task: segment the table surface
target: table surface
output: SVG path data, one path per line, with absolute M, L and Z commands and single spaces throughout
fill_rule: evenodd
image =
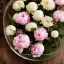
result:
M 61 49 L 57 55 L 52 58 L 49 59 L 49 60 L 37 62 L 29 61 L 23 59 L 18 56 L 11 50 L 6 42 L 3 32 L 3 14 L 6 6 L 9 1 L 10 0 L 0 0 L 0 64 L 64 64 L 64 48 Z

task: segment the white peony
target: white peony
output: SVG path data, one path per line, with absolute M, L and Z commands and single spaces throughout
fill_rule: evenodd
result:
M 57 38 L 59 35 L 58 31 L 55 30 L 51 32 L 51 36 L 54 38 Z
M 43 11 L 39 10 L 38 10 L 34 12 L 33 15 L 33 19 L 39 21 L 40 21 L 44 15 Z
M 26 24 L 25 29 L 30 32 L 31 30 L 31 28 L 37 28 L 37 24 L 33 22 L 29 22 L 31 23 Z
M 41 23 L 42 23 L 44 27 L 48 27 L 53 26 L 53 21 L 52 23 L 53 19 L 54 18 L 47 16 L 45 16 L 45 17 L 41 19 Z
M 31 13 L 37 10 L 38 8 L 38 7 L 37 3 L 33 2 L 30 2 L 27 6 L 26 4 L 26 9 Z
M 41 6 L 42 5 L 44 9 L 49 10 L 53 10 L 55 7 L 55 2 L 52 0 L 42 0 L 41 2 Z
M 22 7 L 23 9 L 25 6 L 24 2 L 22 1 L 18 1 L 14 2 L 14 3 L 12 8 L 17 11 L 20 11 Z
M 13 20 L 16 21 L 16 16 L 19 14 L 17 13 L 13 15 Z
M 6 27 L 6 34 L 9 35 L 14 35 L 16 31 L 16 27 L 12 25 L 10 25 Z

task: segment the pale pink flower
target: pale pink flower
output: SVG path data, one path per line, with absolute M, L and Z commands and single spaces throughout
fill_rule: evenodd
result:
M 58 10 L 53 13 L 53 18 L 57 21 L 64 21 L 64 11 L 60 10 Z
M 47 39 L 48 35 L 48 34 L 45 28 L 41 27 L 42 28 L 37 28 L 34 32 L 34 36 L 36 40 L 42 40 Z
M 58 5 L 64 5 L 64 0 L 55 0 L 55 3 Z
M 39 43 L 37 43 L 31 47 L 31 53 L 33 56 L 34 57 L 39 57 L 43 54 L 44 50 L 44 48 L 43 44 Z
M 19 24 L 24 25 L 30 22 L 30 17 L 28 13 L 26 12 L 21 12 L 19 13 L 18 13 L 15 19 L 16 21 L 15 22 Z
M 19 53 L 22 53 L 23 52 L 23 48 L 20 47 L 16 48 L 15 46 L 15 50 L 18 50 Z
M 15 50 L 16 49 L 21 53 L 23 50 L 23 48 L 28 48 L 30 44 L 30 40 L 28 35 L 24 34 L 21 34 L 17 35 L 15 38 L 14 36 L 13 45 L 15 46 Z

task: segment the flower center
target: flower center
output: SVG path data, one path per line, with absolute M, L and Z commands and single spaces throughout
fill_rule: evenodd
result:
M 46 4 L 48 4 L 48 1 L 43 2 Z

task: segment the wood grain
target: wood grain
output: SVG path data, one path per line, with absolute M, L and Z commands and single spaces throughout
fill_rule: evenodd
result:
M 64 64 L 64 48 L 61 49 L 57 55 L 52 58 L 49 59 L 49 60 L 37 62 L 29 61 L 23 59 L 18 56 L 11 50 L 6 42 L 3 32 L 3 14 L 6 6 L 8 2 L 8 0 L 0 0 L 0 64 Z

